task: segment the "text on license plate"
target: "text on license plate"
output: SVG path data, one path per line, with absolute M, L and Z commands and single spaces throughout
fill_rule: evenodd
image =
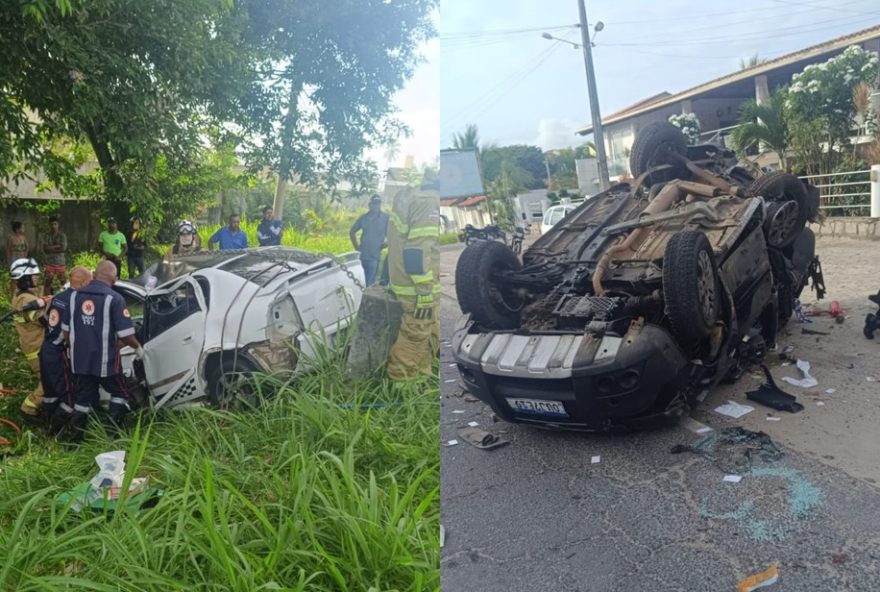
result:
M 561 401 L 528 399 L 524 398 L 511 398 L 506 398 L 509 405 L 515 412 L 524 414 L 563 417 L 569 417 Z

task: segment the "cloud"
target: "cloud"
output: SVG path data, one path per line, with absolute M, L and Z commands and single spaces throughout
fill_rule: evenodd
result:
M 545 118 L 540 120 L 538 124 L 538 130 L 533 142 L 544 150 L 549 150 L 558 148 L 575 146 L 582 143 L 582 139 L 574 133 L 579 126 L 574 120 L 563 118 L 549 119 Z

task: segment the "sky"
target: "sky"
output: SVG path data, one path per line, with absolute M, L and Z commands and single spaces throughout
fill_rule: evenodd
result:
M 389 166 L 402 166 L 407 156 L 412 156 L 416 165 L 431 164 L 437 159 L 440 145 L 440 40 L 435 38 L 421 45 L 420 50 L 422 61 L 416 68 L 413 75 L 395 96 L 394 101 L 397 110 L 395 117 L 403 121 L 411 130 L 411 137 L 399 139 L 397 154 L 389 160 L 386 149 L 380 148 L 369 151 L 367 157 L 377 162 L 380 171 Z M 439 15 L 435 15 L 435 25 L 439 26 Z
M 440 89 L 440 147 L 452 147 L 452 136 L 471 122 L 478 125 L 481 144 L 533 143 L 545 150 L 576 145 L 585 140 L 573 132 L 590 121 L 583 53 L 572 46 L 541 38 L 542 31 L 580 43 L 577 0 L 441 0 Z M 661 91 L 677 92 L 739 69 L 740 61 L 757 53 L 760 59 L 770 59 L 856 31 L 880 24 L 880 0 L 741 0 L 736 3 L 709 3 L 693 0 L 585 0 L 590 27 L 602 20 L 605 28 L 595 36 L 593 54 L 601 113 L 610 114 Z

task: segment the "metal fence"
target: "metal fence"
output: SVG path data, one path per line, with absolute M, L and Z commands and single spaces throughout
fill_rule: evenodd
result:
M 803 176 L 799 178 L 812 184 L 820 190 L 820 208 L 829 216 L 868 216 L 870 211 L 870 170 L 861 170 L 845 172 Z

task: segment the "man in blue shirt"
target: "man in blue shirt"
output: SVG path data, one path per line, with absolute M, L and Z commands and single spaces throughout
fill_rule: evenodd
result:
M 263 218 L 258 227 L 257 235 L 260 246 L 278 246 L 281 244 L 282 222 L 273 219 L 274 212 L 272 207 L 267 206 L 262 209 Z
M 211 236 L 209 240 L 209 250 L 214 250 L 215 243 L 219 243 L 220 250 L 241 249 L 249 248 L 246 234 L 240 228 L 240 215 L 236 213 L 229 216 L 228 221 L 228 226 L 222 227 Z
M 350 239 L 354 248 L 360 252 L 360 258 L 365 275 L 365 285 L 370 286 L 375 282 L 385 240 L 389 218 L 387 214 L 381 211 L 381 199 L 380 195 L 375 195 L 370 199 L 369 211 L 358 218 L 350 229 Z M 357 231 L 361 231 L 360 243 L 357 239 Z
M 70 419 L 72 441 L 80 441 L 83 437 L 90 413 L 99 400 L 99 386 L 111 395 L 109 412 L 110 418 L 116 425 L 120 425 L 124 417 L 131 409 L 132 398 L 125 387 L 117 344 L 118 340 L 133 348 L 137 359 L 143 359 L 144 351 L 134 334 L 135 330 L 123 297 L 112 290 L 117 274 L 116 266 L 111 261 L 103 261 L 96 267 L 94 278 L 91 282 L 70 294 L 68 307 L 62 310 L 62 329 L 66 334 L 70 351 L 69 355 L 74 386 L 74 407 Z

